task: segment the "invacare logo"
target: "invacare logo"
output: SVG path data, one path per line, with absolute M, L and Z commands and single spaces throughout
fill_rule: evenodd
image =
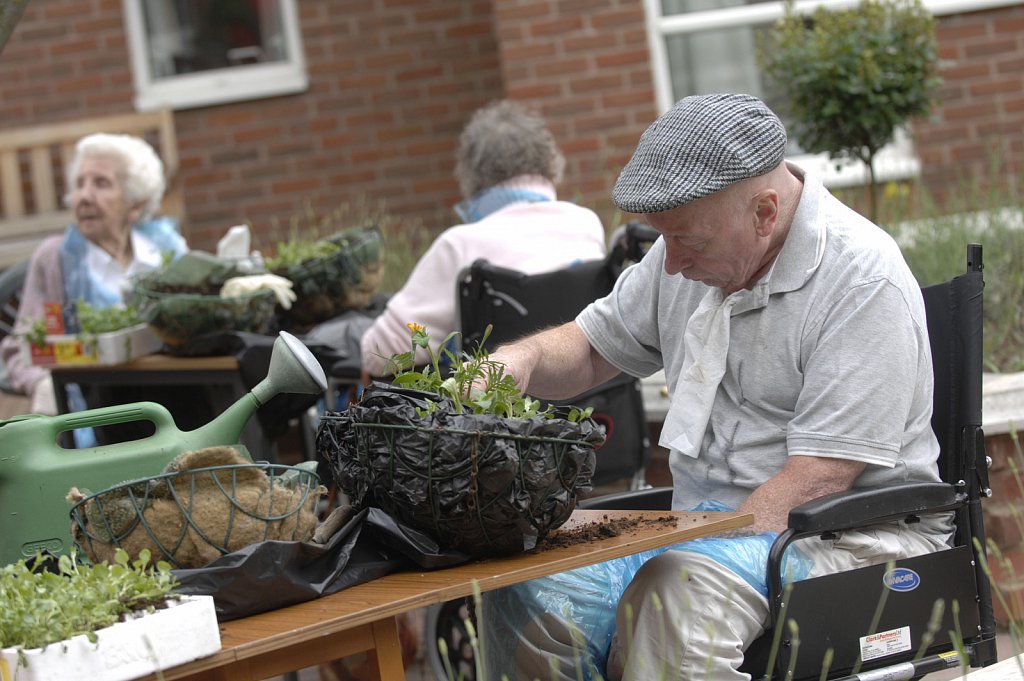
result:
M 912 591 L 920 585 L 921 581 L 917 572 L 907 568 L 896 568 L 885 573 L 883 577 L 883 584 L 890 589 L 895 591 L 902 592 Z

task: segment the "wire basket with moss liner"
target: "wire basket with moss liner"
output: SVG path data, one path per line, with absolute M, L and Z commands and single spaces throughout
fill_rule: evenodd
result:
M 158 476 L 125 482 L 91 495 L 74 487 L 69 493 L 72 537 L 77 547 L 93 562 L 112 561 L 118 547 L 125 550 L 133 560 L 145 549 L 157 560 L 164 560 L 177 568 L 198 568 L 227 553 L 264 541 L 309 541 L 317 525 L 316 505 L 326 490 L 310 467 L 247 462 L 230 447 L 212 447 L 182 454 Z
M 273 273 L 291 280 L 296 299 L 288 310 L 280 310 L 280 322 L 283 329 L 303 332 L 315 325 L 348 311 L 366 308 L 379 289 L 383 271 L 381 257 L 382 239 L 380 230 L 375 224 L 337 232 L 327 237 L 314 240 L 293 239 L 288 242 L 279 243 L 277 255 L 266 259 L 266 267 Z
M 457 413 L 453 403 L 424 392 L 376 384 L 366 390 L 361 401 L 344 412 L 326 412 L 317 435 L 317 452 L 330 462 L 340 487 L 357 507 L 375 506 L 412 527 L 430 535 L 443 550 L 455 550 L 476 557 L 508 555 L 530 549 L 550 531 L 568 521 L 579 495 L 589 493 L 595 462 L 594 448 L 604 440 L 604 429 L 589 418 L 574 422 L 561 418 L 506 418 L 491 414 Z
M 146 322 L 166 345 L 176 347 L 184 345 L 194 338 L 205 334 L 232 331 L 263 333 L 270 331 L 276 313 L 277 299 L 273 291 L 267 289 L 257 290 L 230 297 L 219 296 L 219 286 L 195 287 L 182 287 L 166 284 L 158 271 L 139 276 L 133 280 L 131 298 L 139 317 Z

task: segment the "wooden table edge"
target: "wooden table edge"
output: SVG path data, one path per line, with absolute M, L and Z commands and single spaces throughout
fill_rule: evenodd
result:
M 630 535 L 607 538 L 573 546 L 559 547 L 540 552 L 479 561 L 432 571 L 407 571 L 394 573 L 344 589 L 333 594 L 283 608 L 224 623 L 220 627 L 225 646 L 213 655 L 148 676 L 143 680 L 198 678 L 233 679 L 249 678 L 245 675 L 218 674 L 218 670 L 261 659 L 260 674 L 267 663 L 274 670 L 273 659 L 299 646 L 333 640 L 327 660 L 373 649 L 373 624 L 390 620 L 401 613 L 473 594 L 473 581 L 485 592 L 581 566 L 605 561 L 698 538 L 744 528 L 753 523 L 753 515 L 730 512 L 622 511 L 577 510 L 564 528 L 571 529 L 572 523 L 595 522 L 605 516 L 675 517 L 677 521 L 670 542 L 655 534 L 631 540 Z M 402 592 L 401 586 L 413 582 L 429 582 L 432 574 L 462 579 L 455 585 L 422 591 L 348 614 L 331 613 L 331 604 L 351 602 L 368 590 L 386 588 Z M 555 558 L 537 566 L 477 579 L 462 575 L 472 570 L 518 563 L 527 563 L 538 554 Z M 307 623 L 266 635 L 266 629 L 274 630 L 273 624 L 292 615 L 307 615 Z M 245 626 L 254 635 L 232 642 L 232 633 Z M 337 647 L 346 633 L 354 639 L 347 649 Z M 680 523 L 688 523 L 691 527 L 679 527 Z M 198 675 L 212 671 L 214 676 Z M 587 558 L 580 564 L 580 553 Z

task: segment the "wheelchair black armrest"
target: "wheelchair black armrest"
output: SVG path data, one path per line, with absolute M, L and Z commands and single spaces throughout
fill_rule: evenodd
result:
M 580 500 L 577 505 L 580 509 L 603 510 L 669 510 L 671 507 L 673 488 L 669 486 L 665 486 L 611 493 L 586 499 Z
M 791 509 L 788 524 L 790 529 L 800 533 L 812 533 L 866 526 L 922 513 L 937 512 L 954 508 L 958 505 L 955 487 L 944 482 L 922 483 L 907 483 L 882 489 L 859 490 L 855 489 L 823 496 Z
M 351 381 L 358 381 L 361 376 L 362 363 L 360 357 L 351 357 L 339 360 L 330 366 L 327 373 L 332 378 Z

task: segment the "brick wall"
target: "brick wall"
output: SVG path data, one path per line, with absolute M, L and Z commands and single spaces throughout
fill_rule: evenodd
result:
M 249 219 L 260 233 L 268 228 L 267 216 L 292 216 L 314 197 L 322 211 L 364 198 L 385 202 L 388 212 L 437 219 L 459 198 L 452 175 L 454 147 L 461 127 L 472 110 L 503 93 L 488 2 L 405 1 L 383 2 L 298 2 L 310 82 L 310 91 L 299 95 L 178 113 L 189 218 L 198 229 L 191 236 L 206 241 L 226 225 Z
M 940 91 L 940 104 L 928 119 L 916 122 L 913 128 L 916 148 L 921 157 L 924 178 L 937 195 L 949 195 L 969 179 L 986 180 L 991 162 L 998 160 L 1004 164 L 1004 178 L 1020 191 L 1019 181 L 1024 168 L 1024 16 L 1024 5 L 983 12 L 977 12 L 941 17 L 937 27 L 937 40 L 940 47 L 941 73 L 944 83 Z
M 133 92 L 130 72 L 126 69 L 127 50 L 119 0 L 94 0 L 79 2 L 72 0 L 43 0 L 28 4 L 0 57 L 3 76 L 0 83 L 0 125 L 5 128 L 131 110 Z
M 989 554 L 989 562 L 993 577 L 994 589 L 1003 596 L 993 598 L 997 623 L 1004 627 L 1012 620 L 1024 622 L 1024 515 L 1021 508 L 1024 465 L 1024 454 L 1015 438 L 1009 434 L 997 434 L 986 436 L 986 455 L 993 460 L 988 474 L 993 497 L 983 501 L 986 535 L 989 542 L 998 548 Z
M 389 212 L 439 227 L 449 224 L 458 192 L 451 175 L 457 134 L 474 108 L 506 94 L 543 111 L 570 161 L 561 194 L 598 210 L 610 228 L 619 218 L 608 200 L 611 185 L 644 128 L 656 115 L 641 0 L 300 0 L 298 7 L 311 88 L 296 95 L 176 112 L 188 222 L 184 229 L 193 246 L 210 249 L 228 225 L 251 220 L 261 248 L 270 238 L 271 217 L 285 221 L 312 200 L 322 211 L 347 203 L 384 201 Z M 1019 173 L 1024 155 L 1024 6 L 944 17 L 938 22 L 945 82 L 942 104 L 929 119 L 913 126 L 928 181 L 938 190 L 987 171 L 990 146 L 997 147 L 1010 168 Z M 133 94 L 120 0 L 35 0 L 28 4 L 0 58 L 0 128 L 131 111 Z
M 302 0 L 298 5 L 310 88 L 302 94 L 175 112 L 188 221 L 184 230 L 192 246 L 211 249 L 228 226 L 250 220 L 258 239 L 271 240 L 271 217 L 285 223 L 312 202 L 322 212 L 349 203 L 384 201 L 389 213 L 447 223 L 459 192 L 452 177 L 454 149 L 458 134 L 472 110 L 503 94 L 490 2 L 434 0 Z M 4 77 L 0 82 L 0 128 L 132 110 L 132 89 L 120 0 L 37 0 L 29 4 L 2 54 Z
M 508 97 L 530 102 L 545 114 L 567 158 L 566 180 L 560 194 L 599 211 L 607 227 L 614 227 L 618 218 L 610 200 L 610 190 L 620 170 L 632 153 L 641 133 L 657 116 L 642 3 L 635 0 L 505 0 L 494 3 L 502 75 Z

